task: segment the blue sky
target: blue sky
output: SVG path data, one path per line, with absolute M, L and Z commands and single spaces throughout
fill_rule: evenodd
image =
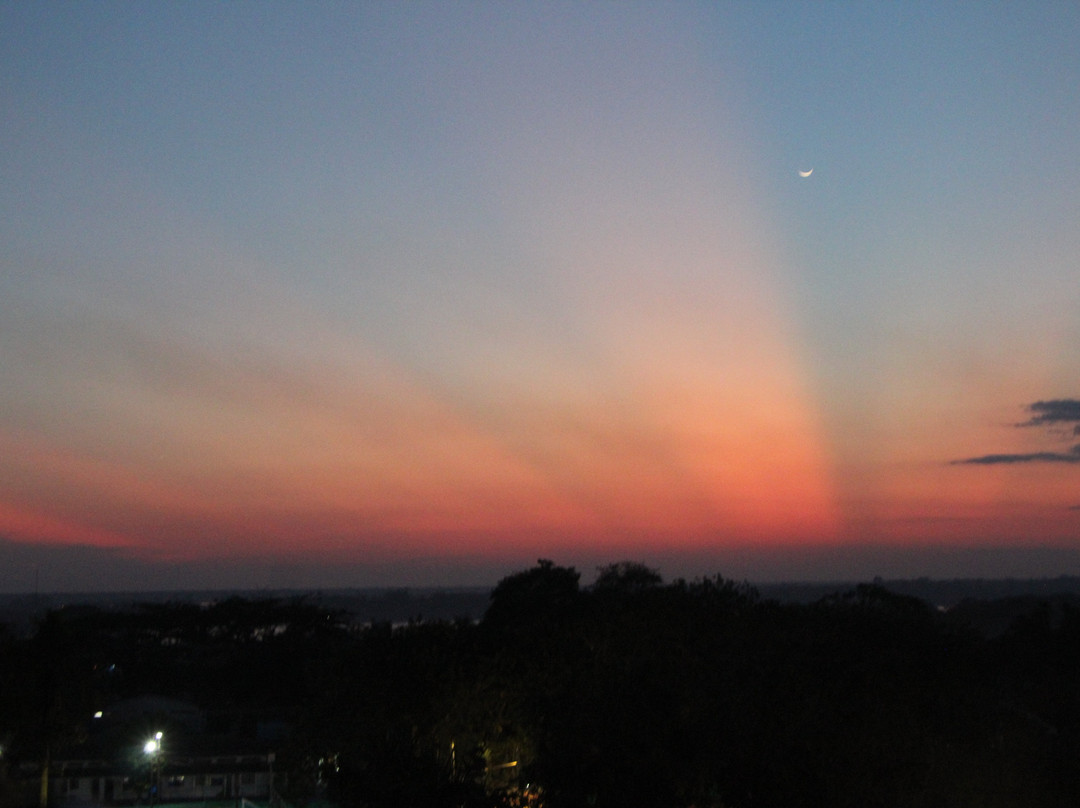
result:
M 31 4 L 0 2 L 0 437 L 0 551 L 11 558 L 0 591 L 26 588 L 31 569 L 48 569 L 57 587 L 117 589 L 125 578 L 196 585 L 221 569 L 261 585 L 489 582 L 542 556 L 582 566 L 633 557 L 670 574 L 805 578 L 915 574 L 981 574 L 1080 572 L 1080 464 L 1071 463 L 1080 352 L 1080 202 L 1076 132 L 1080 130 L 1080 9 L 1073 3 L 540 3 L 153 3 Z M 1037 402 L 1064 402 L 1058 420 L 1026 426 Z

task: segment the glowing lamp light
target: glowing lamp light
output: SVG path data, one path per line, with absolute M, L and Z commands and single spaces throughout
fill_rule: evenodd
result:
M 155 733 L 154 737 L 146 741 L 144 745 L 144 752 L 148 755 L 153 755 L 161 750 L 161 741 L 164 734 L 160 731 Z

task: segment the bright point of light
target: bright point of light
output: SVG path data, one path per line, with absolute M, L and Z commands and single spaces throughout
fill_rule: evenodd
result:
M 144 752 L 149 755 L 154 754 L 159 751 L 161 745 L 160 742 L 160 733 L 155 738 L 147 740 L 144 746 Z
M 96 719 L 101 719 L 103 716 L 103 711 L 96 711 L 93 717 Z

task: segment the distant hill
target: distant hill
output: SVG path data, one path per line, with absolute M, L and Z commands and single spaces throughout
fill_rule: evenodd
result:
M 915 597 L 941 609 L 949 609 L 967 600 L 988 601 L 1028 596 L 1045 597 L 1060 595 L 1080 595 L 1080 576 L 1060 576 L 1053 578 L 1025 579 L 960 579 L 938 580 L 926 578 L 895 580 L 874 579 L 874 582 L 895 593 Z M 755 584 L 762 597 L 783 602 L 813 602 L 828 595 L 849 590 L 859 582 L 810 583 L 802 582 Z
M 373 588 L 306 590 L 225 590 L 146 592 L 72 593 L 0 595 L 0 624 L 8 624 L 19 634 L 30 628 L 36 618 L 50 610 L 71 606 L 90 606 L 105 610 L 126 610 L 142 603 L 213 603 L 235 597 L 251 600 L 275 599 L 284 600 L 299 599 L 350 615 L 357 623 L 481 619 L 488 605 L 491 589 L 487 587 L 466 588 Z M 928 578 L 873 581 L 893 592 L 918 598 L 939 609 L 946 611 L 965 603 L 966 613 L 974 613 L 970 603 L 1023 599 L 1028 601 L 1066 595 L 1080 596 L 1080 576 L 1060 576 L 1055 578 L 1029 579 L 968 579 L 934 580 Z M 765 599 L 791 603 L 810 603 L 832 594 L 846 592 L 864 581 L 834 582 L 785 582 L 751 583 Z
M 232 598 L 251 600 L 300 600 L 348 614 L 358 623 L 480 619 L 487 607 L 491 589 L 487 587 L 468 588 L 373 588 L 310 590 L 216 590 L 149 592 L 55 593 L 29 595 L 0 595 L 0 623 L 12 626 L 18 634 L 25 632 L 37 617 L 51 610 L 69 607 L 87 606 L 109 611 L 125 611 L 142 604 L 181 603 L 211 604 Z

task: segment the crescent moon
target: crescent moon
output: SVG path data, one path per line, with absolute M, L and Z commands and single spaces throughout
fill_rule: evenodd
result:
M 799 170 L 798 173 L 800 177 L 805 178 L 810 177 L 814 169 L 812 168 L 806 171 Z

